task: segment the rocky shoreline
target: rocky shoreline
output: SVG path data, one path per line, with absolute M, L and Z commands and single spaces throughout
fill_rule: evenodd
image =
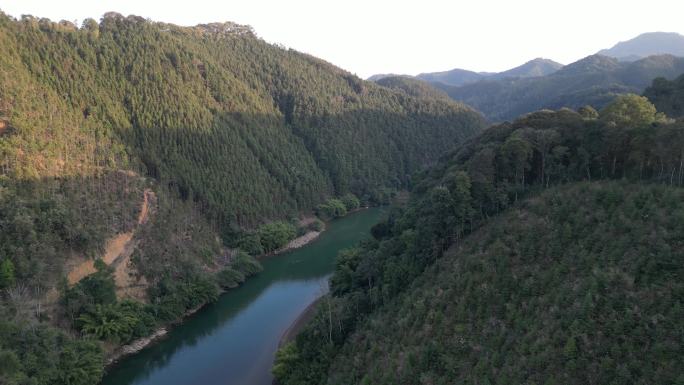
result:
M 161 338 L 166 335 L 168 331 L 166 327 L 162 327 L 149 336 L 145 337 L 135 340 L 129 344 L 121 346 L 112 353 L 110 357 L 107 358 L 105 365 L 107 368 L 114 364 L 122 358 L 129 355 L 136 353 L 140 351 L 153 342 Z
M 105 369 L 109 368 L 124 357 L 137 353 L 146 347 L 164 337 L 173 326 L 182 323 L 185 318 L 192 315 L 207 305 L 206 303 L 186 312 L 183 317 L 176 321 L 159 328 L 154 331 L 151 335 L 139 338 L 127 344 L 117 348 L 107 355 L 105 362 Z M 219 292 L 223 293 L 224 291 Z
M 290 250 L 300 248 L 308 244 L 318 238 L 323 231 L 309 231 L 303 235 L 294 239 L 290 241 L 286 245 L 281 248 L 275 251 L 270 255 L 277 255 L 285 252 Z

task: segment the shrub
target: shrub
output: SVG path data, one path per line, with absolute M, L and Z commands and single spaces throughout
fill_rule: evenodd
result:
M 280 221 L 269 223 L 261 226 L 258 231 L 258 235 L 260 239 L 261 246 L 265 252 L 271 252 L 285 245 L 296 236 L 297 232 L 295 227 L 288 223 Z
M 353 194 L 351 193 L 347 193 L 349 194 L 346 194 L 342 197 L 340 199 L 348 211 L 351 211 L 356 209 L 360 207 L 360 202 L 358 198 Z
M 242 274 L 246 277 L 253 275 L 261 271 L 263 268 L 259 262 L 254 258 L 246 253 L 242 252 L 238 252 L 233 258 L 231 262 L 231 268 Z
M 341 217 L 347 214 L 347 209 L 345 205 L 342 201 L 338 199 L 332 198 L 325 203 L 318 205 L 317 210 L 317 215 L 323 219 L 326 220 L 332 219 L 337 217 Z
M 235 288 L 245 280 L 245 275 L 242 273 L 229 267 L 227 267 L 220 271 L 217 275 L 217 284 L 221 287 L 225 289 Z

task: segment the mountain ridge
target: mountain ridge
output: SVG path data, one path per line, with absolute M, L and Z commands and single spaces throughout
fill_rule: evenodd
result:
M 672 79 L 684 73 L 684 58 L 667 55 L 657 55 L 644 58 L 631 62 L 622 62 L 615 58 L 594 54 L 567 65 L 550 75 L 532 78 L 484 80 L 456 87 L 437 83 L 432 84 L 447 93 L 452 99 L 468 104 L 480 111 L 492 121 L 510 120 L 523 114 L 546 108 L 555 109 L 566 107 L 576 109 L 585 105 L 591 105 L 599 109 L 607 104 L 617 95 L 628 93 L 642 93 L 656 76 Z
M 669 54 L 675 56 L 684 57 L 684 35 L 674 32 L 646 32 L 626 41 L 622 41 L 607 49 L 600 50 L 598 54 L 617 58 L 622 61 L 634 61 L 649 56 L 665 54 Z
M 484 80 L 496 79 L 512 77 L 520 78 L 542 76 L 550 74 L 560 69 L 563 65 L 552 60 L 543 58 L 536 58 L 515 67 L 501 72 L 477 72 L 458 68 L 441 72 L 423 73 L 416 75 L 415 78 L 433 83 L 441 83 L 446 85 L 455 86 L 462 85 Z M 384 75 L 373 75 L 368 80 L 376 80 Z

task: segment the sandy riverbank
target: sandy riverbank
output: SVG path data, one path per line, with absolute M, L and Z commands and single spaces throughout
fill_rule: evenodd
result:
M 282 335 L 277 348 L 280 348 L 286 344 L 294 340 L 297 335 L 301 332 L 305 325 L 315 316 L 316 312 L 317 306 L 322 300 L 324 296 L 318 298 L 307 307 L 288 328 Z

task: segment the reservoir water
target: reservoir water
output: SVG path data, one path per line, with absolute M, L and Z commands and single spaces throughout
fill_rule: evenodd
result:
M 333 270 L 335 257 L 340 250 L 352 246 L 359 241 L 368 237 L 370 228 L 379 221 L 383 212 L 382 208 L 372 208 L 354 213 L 329 223 L 328 228 L 317 240 L 301 248 L 261 260 L 265 270 L 248 280 L 241 286 L 222 295 L 217 302 L 206 306 L 169 332 L 163 339 L 138 353 L 123 359 L 106 373 L 102 385 L 270 385 L 273 379 L 270 371 L 279 340 L 285 331 L 312 302 L 327 291 L 327 280 Z

